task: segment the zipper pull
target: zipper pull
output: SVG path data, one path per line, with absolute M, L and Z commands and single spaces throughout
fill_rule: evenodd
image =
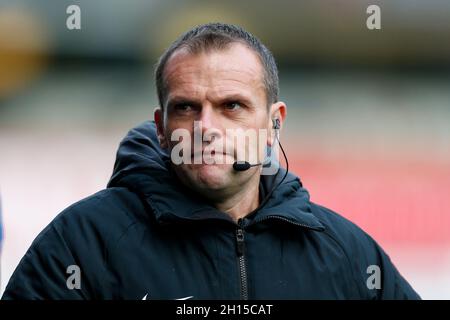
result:
M 244 237 L 244 231 L 242 228 L 238 228 L 236 232 L 237 248 L 237 250 L 238 256 L 242 256 L 244 253 L 245 246 Z

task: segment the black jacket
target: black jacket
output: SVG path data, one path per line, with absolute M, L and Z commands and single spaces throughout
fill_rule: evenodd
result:
M 276 189 L 264 207 L 254 214 L 243 219 L 237 224 L 185 187 L 175 178 L 168 165 L 169 158 L 157 142 L 154 123 L 149 121 L 130 131 L 122 142 L 118 151 L 113 175 L 106 189 L 74 204 L 57 216 L 37 237 L 13 274 L 2 299 L 241 299 L 419 299 L 418 295 L 398 272 L 388 257 L 373 239 L 351 222 L 330 210 L 310 202 L 309 195 L 295 175 L 290 174 L 280 187 Z M 280 172 L 276 177 L 262 176 L 259 195 L 263 197 L 285 172 Z M 73 273 L 70 265 L 79 266 L 80 288 L 67 285 L 68 279 Z

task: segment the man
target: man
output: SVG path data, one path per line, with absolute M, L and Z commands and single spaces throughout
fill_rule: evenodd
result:
M 154 113 L 154 122 L 149 121 L 130 131 L 119 147 L 113 175 L 106 189 L 71 206 L 58 216 L 36 239 L 11 278 L 3 297 L 7 299 L 375 299 L 415 299 L 420 298 L 399 273 L 381 248 L 366 234 L 352 223 L 333 212 L 309 201 L 309 196 L 296 176 L 282 169 L 275 175 L 261 175 L 266 152 L 278 143 L 276 137 L 286 117 L 286 105 L 278 100 L 278 80 L 276 64 L 270 51 L 253 36 L 237 26 L 214 23 L 199 26 L 189 31 L 176 40 L 161 57 L 156 68 L 156 83 L 160 107 Z M 234 146 L 228 132 L 240 129 L 267 133 L 265 143 Z M 199 131 L 204 138 L 197 149 L 191 145 Z M 248 161 L 253 153 L 256 157 L 256 163 Z M 245 168 L 233 165 L 243 160 Z M 180 133 L 190 134 L 179 139 Z M 221 151 L 219 145 L 228 146 Z

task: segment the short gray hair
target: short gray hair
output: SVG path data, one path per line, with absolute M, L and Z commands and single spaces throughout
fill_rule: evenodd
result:
M 268 48 L 257 38 L 239 26 L 221 23 L 209 23 L 197 26 L 183 34 L 170 45 L 158 60 L 155 70 L 155 78 L 157 94 L 159 102 L 161 108 L 163 108 L 167 98 L 168 90 L 164 78 L 164 70 L 167 62 L 174 52 L 181 48 L 186 48 L 189 52 L 193 54 L 213 49 L 222 50 L 227 48 L 230 44 L 239 42 L 245 45 L 254 51 L 258 56 L 263 67 L 263 78 L 268 106 L 278 101 L 279 89 L 278 69 L 274 57 Z

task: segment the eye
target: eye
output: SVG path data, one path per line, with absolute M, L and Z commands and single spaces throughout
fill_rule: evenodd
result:
M 242 108 L 242 105 L 238 102 L 231 102 L 226 104 L 225 103 L 225 107 L 227 110 L 234 111 L 238 110 Z
M 179 112 L 187 112 L 192 110 L 193 109 L 191 105 L 187 104 L 178 104 L 174 106 L 174 109 Z

